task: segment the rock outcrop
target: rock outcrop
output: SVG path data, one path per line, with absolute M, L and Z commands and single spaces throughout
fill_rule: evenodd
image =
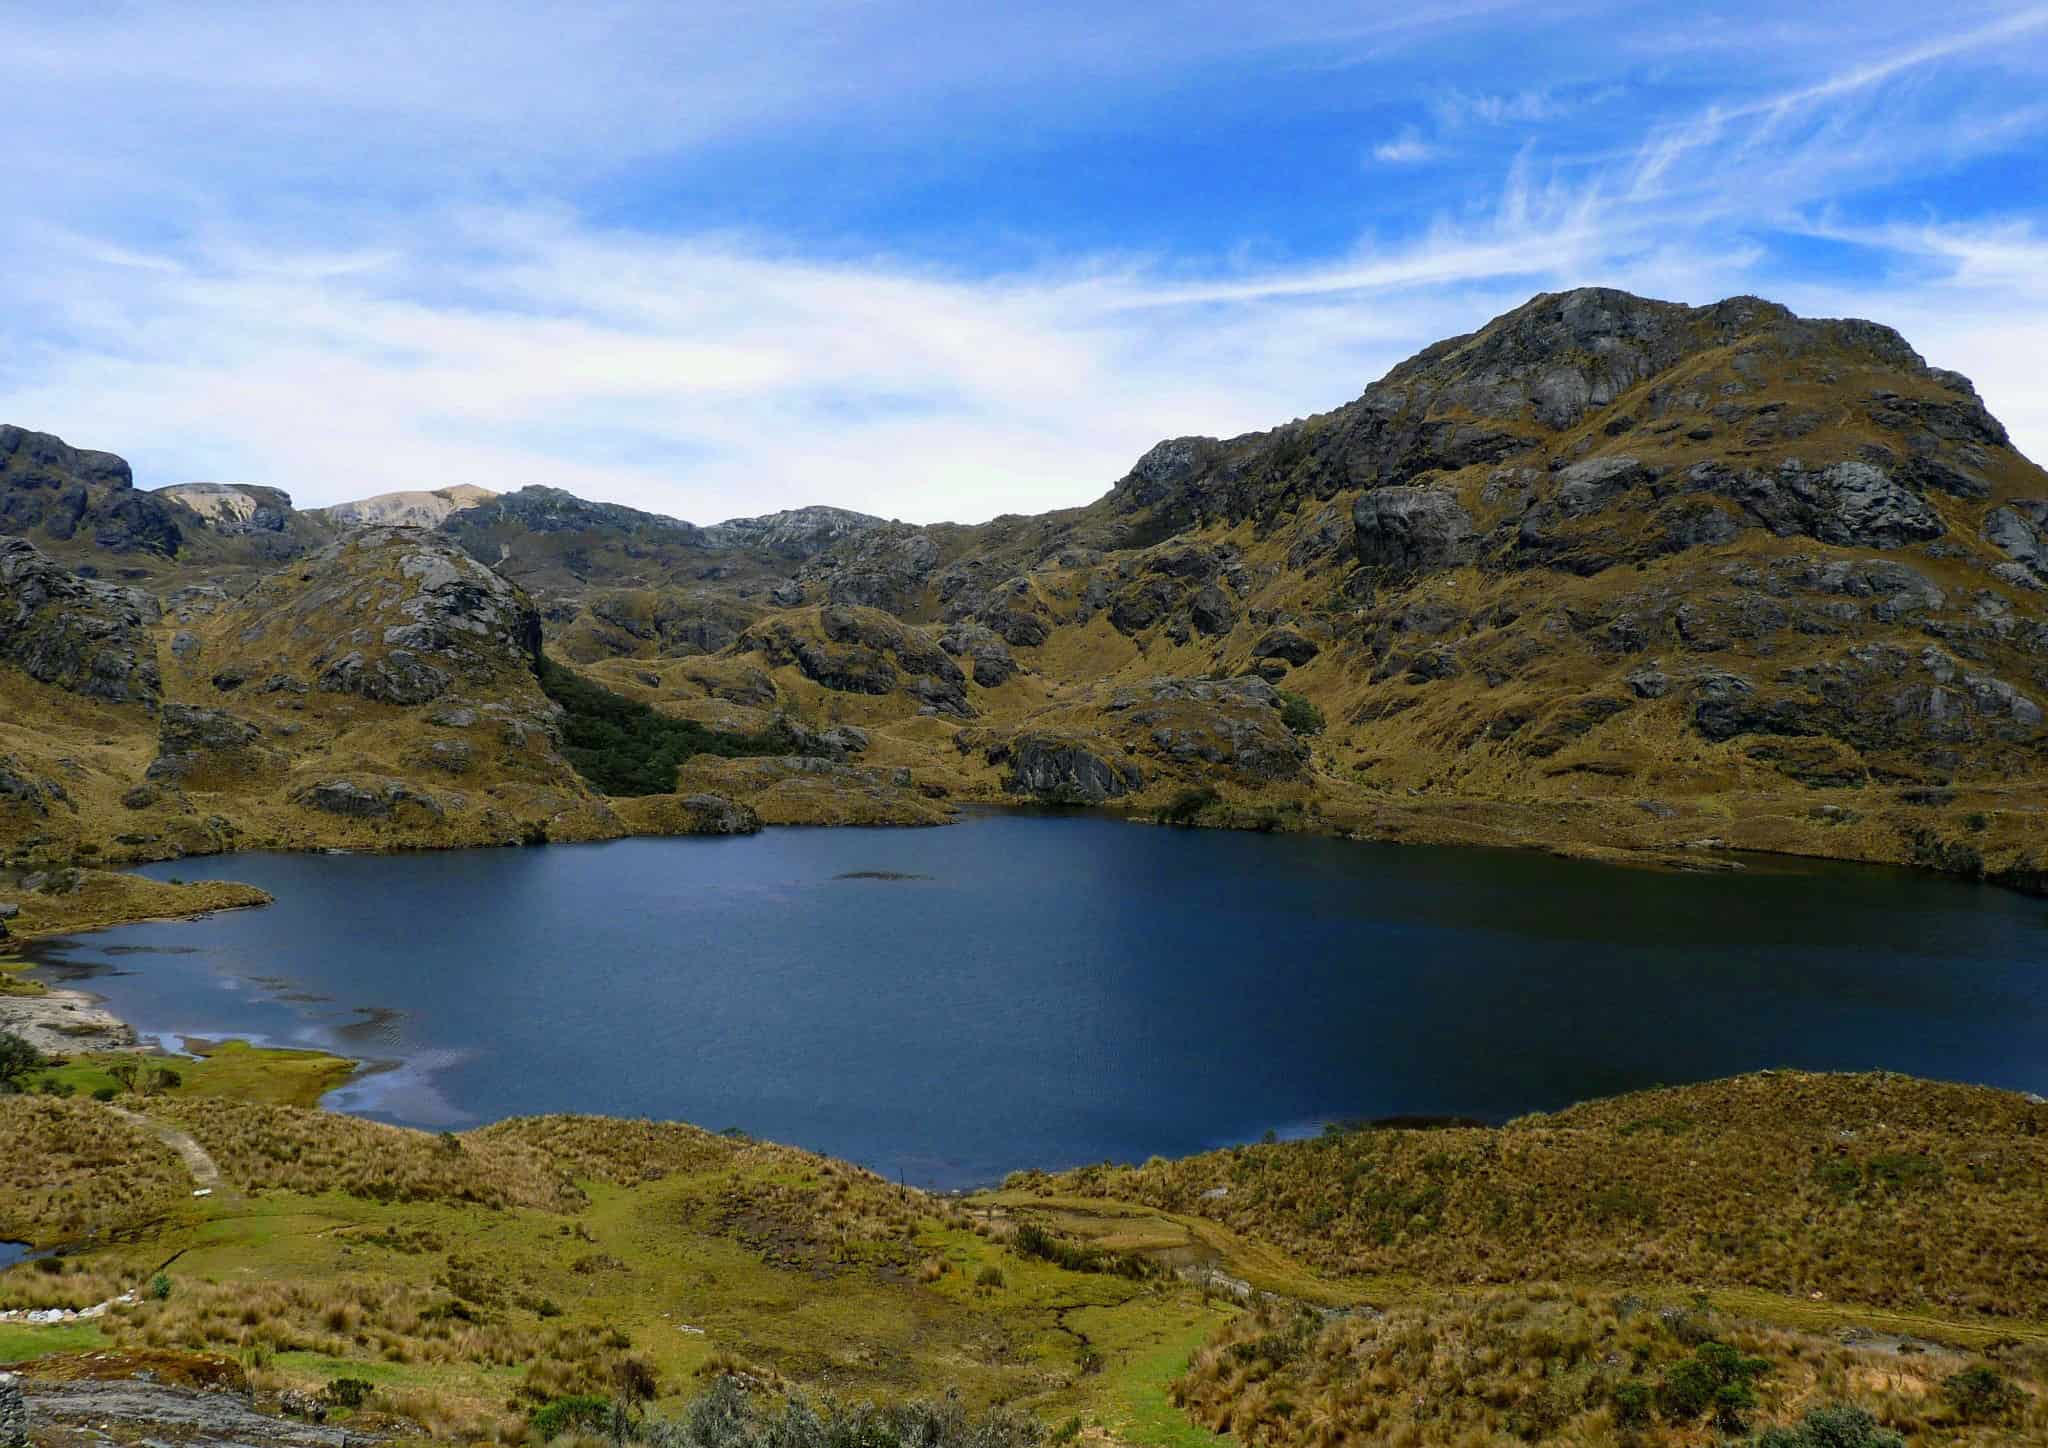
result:
M 55 563 L 24 539 L 0 537 L 0 662 L 13 665 L 39 681 L 76 693 L 113 702 L 153 706 L 161 694 L 161 679 L 150 628 L 160 613 L 153 599 L 137 590 L 84 579 Z

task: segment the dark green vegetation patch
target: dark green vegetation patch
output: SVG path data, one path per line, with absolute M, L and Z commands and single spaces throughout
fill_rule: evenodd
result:
M 702 753 L 726 758 L 801 753 L 794 734 L 778 724 L 753 736 L 717 731 L 695 722 L 665 715 L 642 703 L 621 696 L 542 656 L 535 670 L 545 694 L 564 710 L 562 755 L 597 789 L 608 796 L 636 796 L 674 792 L 678 767 Z

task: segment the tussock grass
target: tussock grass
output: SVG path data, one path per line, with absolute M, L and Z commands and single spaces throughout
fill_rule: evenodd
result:
M 2005 1385 L 1996 1422 L 1974 1421 L 1955 1393 L 1943 1390 L 1957 1359 L 1943 1352 L 1902 1355 L 1727 1319 L 1698 1307 L 1653 1307 L 1636 1296 L 1541 1287 L 1477 1293 L 1430 1305 L 1332 1319 L 1280 1305 L 1241 1315 L 1223 1328 L 1172 1386 L 1170 1396 L 1198 1421 L 1255 1448 L 1329 1448 L 1338 1443 L 1453 1445 L 1532 1442 L 1594 1445 L 1740 1443 L 1762 1427 L 1796 1423 L 1815 1409 L 1851 1404 L 1913 1442 L 2034 1443 L 2048 1430 L 2038 1358 L 2016 1358 L 1966 1374 Z
M 94 1102 L 16 1095 L 0 1099 L 0 1237 L 53 1245 L 130 1233 L 159 1218 L 190 1190 L 186 1172 L 174 1155 L 150 1134 L 112 1115 Z
M 481 1142 L 414 1131 L 308 1109 L 222 1100 L 168 1097 L 151 1102 L 152 1112 L 187 1129 L 213 1157 L 227 1179 L 243 1190 L 283 1190 L 315 1195 L 334 1192 L 381 1202 L 452 1201 L 497 1209 L 524 1207 L 561 1211 L 579 1206 L 583 1198 L 564 1169 L 540 1151 L 512 1139 Z
M 1494 1130 L 1356 1130 L 1307 1141 L 1242 1147 L 1175 1161 L 1012 1179 L 1052 1193 L 1119 1198 L 1216 1219 L 1336 1274 L 1414 1274 L 1447 1285 L 1579 1280 L 1749 1287 L 1836 1301 L 2026 1318 L 2048 1317 L 2048 1221 L 2038 1207 L 2048 1189 L 2048 1110 L 2009 1093 L 1880 1075 L 1820 1075 L 1780 1072 L 1618 1098 Z

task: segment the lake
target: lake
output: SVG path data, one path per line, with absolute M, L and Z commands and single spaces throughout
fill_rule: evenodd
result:
M 329 1099 L 330 1106 L 433 1129 L 556 1110 L 671 1117 L 822 1150 L 924 1186 L 977 1185 L 1017 1168 L 1179 1154 L 1347 1119 L 1410 1113 L 1500 1118 L 1618 1091 L 1773 1066 L 1891 1070 L 2024 1089 L 2048 1088 L 2048 904 L 1904 870 L 1760 860 L 1738 874 L 1623 870 L 1524 852 L 1405 847 L 1141 826 L 1101 817 L 986 811 L 942 830 L 774 829 L 752 837 L 379 855 L 252 854 L 154 865 L 152 876 L 248 880 L 278 897 L 270 908 L 109 930 L 42 947 L 45 977 L 95 990 L 144 1033 L 318 1046 L 379 1064 Z

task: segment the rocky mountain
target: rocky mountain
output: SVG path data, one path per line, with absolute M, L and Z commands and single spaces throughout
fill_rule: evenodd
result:
M 340 526 L 392 525 L 430 527 L 437 525 L 453 513 L 488 502 L 498 496 L 494 492 L 474 485 L 457 485 L 441 489 L 401 491 L 381 494 L 332 506 L 318 511 L 323 517 Z
M 246 530 L 281 510 L 265 493 L 134 495 L 120 460 L 10 429 L 0 514 L 68 562 L 127 571 L 163 602 L 168 647 L 184 614 L 239 623 L 189 626 L 206 664 L 167 666 L 167 698 L 196 707 L 185 680 L 227 669 L 246 691 L 280 674 L 356 708 L 430 708 L 442 689 L 516 696 L 518 668 L 470 672 L 453 631 L 415 641 L 404 567 L 358 578 L 370 557 L 426 549 L 474 592 L 492 575 L 529 594 L 547 650 L 618 693 L 707 727 L 756 732 L 777 717 L 852 741 L 786 770 L 700 757 L 686 770 L 691 790 L 728 791 L 791 818 L 873 818 L 898 790 L 906 817 L 932 817 L 932 798 L 1034 798 L 1163 811 L 1184 822 L 1322 828 L 1385 838 L 1543 844 L 1579 852 L 1696 862 L 1733 847 L 1921 863 L 2028 883 L 2041 879 L 2048 656 L 2048 476 L 2019 454 L 1963 376 L 1930 367 L 1894 331 L 1868 322 L 1803 319 L 1755 297 L 1695 308 L 1594 289 L 1545 296 L 1404 362 L 1344 407 L 1263 433 L 1164 440 L 1090 506 L 969 526 L 918 527 L 822 507 L 704 526 L 530 486 L 450 510 L 427 530 L 351 532 L 337 512 L 282 515 L 301 564 L 254 583 Z M 400 750 L 384 777 L 427 780 Z M 491 624 L 500 663 L 527 649 Z M 836 789 L 865 802 L 844 812 L 818 798 Z

